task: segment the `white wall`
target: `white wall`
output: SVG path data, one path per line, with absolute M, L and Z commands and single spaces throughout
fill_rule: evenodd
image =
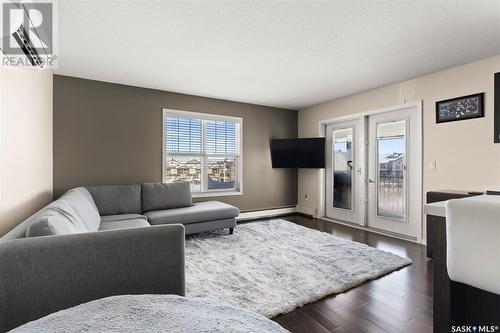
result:
M 494 73 L 500 72 L 500 55 L 491 58 L 402 82 L 349 96 L 328 102 L 299 111 L 298 130 L 299 137 L 313 137 L 319 135 L 318 125 L 321 120 L 398 105 L 423 99 L 423 194 L 430 190 L 450 189 L 461 190 L 483 190 L 493 188 L 500 188 L 500 144 L 493 144 L 494 94 Z M 435 123 L 435 102 L 441 100 L 485 91 L 485 118 L 438 124 Z M 298 194 L 299 210 L 307 213 L 314 212 L 318 205 L 318 170 L 299 170 Z M 429 164 L 435 160 L 437 164 L 437 169 L 430 169 Z M 306 186 L 308 190 L 308 198 L 304 193 Z
M 53 171 L 52 136 L 52 73 L 48 71 L 36 71 L 21 69 L 0 69 L 0 216 L 0 236 L 4 234 L 27 217 L 52 200 L 52 189 L 53 185 L 52 176 Z

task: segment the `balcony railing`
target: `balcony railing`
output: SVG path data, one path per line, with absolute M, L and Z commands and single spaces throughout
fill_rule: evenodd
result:
M 391 218 L 404 219 L 406 212 L 405 181 L 404 171 L 400 170 L 379 170 L 378 187 L 378 215 Z

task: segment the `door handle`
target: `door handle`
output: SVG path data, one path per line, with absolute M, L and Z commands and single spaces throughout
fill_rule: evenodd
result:
M 364 181 L 367 183 L 375 183 L 375 181 L 371 179 L 368 178 Z

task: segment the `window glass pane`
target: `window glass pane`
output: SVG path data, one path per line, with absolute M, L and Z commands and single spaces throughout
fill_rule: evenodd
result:
M 177 156 L 173 157 L 169 157 L 165 164 L 165 177 L 164 182 L 186 181 L 191 183 L 191 192 L 201 192 L 201 172 L 202 162 L 200 157 L 194 157 Z
M 221 190 L 238 190 L 241 183 L 238 170 L 241 139 L 240 122 L 223 119 L 215 115 L 213 119 L 206 119 L 205 116 L 199 118 L 194 114 L 186 112 L 186 114 L 174 113 L 165 115 L 163 120 L 165 129 L 163 142 L 165 150 L 164 163 L 165 167 L 163 181 L 167 182 L 184 181 L 190 182 L 192 191 L 199 192 Z
M 378 180 L 377 185 L 378 189 L 377 196 L 377 211 L 379 216 L 401 219 L 405 219 L 406 213 L 406 192 L 405 180 L 406 146 L 406 125 L 405 121 L 399 121 L 395 122 L 383 123 L 377 125 L 378 163 Z
M 186 117 L 167 116 L 165 121 L 166 137 L 166 147 L 168 152 L 193 153 L 202 153 L 202 120 Z
M 235 189 L 236 185 L 237 173 L 237 162 L 236 158 L 232 157 L 222 157 L 220 158 L 208 158 L 208 171 L 207 173 L 208 177 L 208 181 L 207 186 L 208 190 L 222 190 Z
M 351 128 L 333 130 L 333 150 L 332 154 L 333 158 L 333 194 L 333 207 L 351 210 L 352 208 L 352 179 L 353 157 L 352 141 L 353 133 L 353 129 Z
M 238 124 L 234 122 L 209 120 L 205 120 L 206 128 L 206 154 L 238 154 L 237 147 Z

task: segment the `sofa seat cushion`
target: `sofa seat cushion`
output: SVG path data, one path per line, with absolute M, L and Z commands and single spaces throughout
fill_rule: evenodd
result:
M 105 222 L 101 223 L 100 229 L 98 230 L 106 230 L 123 229 L 128 228 L 143 227 L 147 227 L 151 225 L 144 219 L 129 219 L 131 220 L 113 221 Z
M 101 223 L 116 221 L 132 220 L 137 219 L 143 219 L 147 221 L 147 217 L 143 215 L 139 214 L 120 214 L 116 215 L 109 215 L 101 216 Z
M 195 203 L 192 207 L 177 208 L 164 210 L 152 211 L 144 213 L 148 218 L 151 225 L 179 223 L 186 224 L 216 220 L 233 218 L 239 216 L 239 209 L 231 205 L 216 201 L 207 201 L 205 202 Z
M 142 185 L 142 201 L 143 211 L 152 211 L 179 208 L 192 206 L 192 199 L 190 187 L 190 183 L 186 182 L 175 182 L 171 183 L 146 183 Z
M 98 209 L 100 215 L 136 214 L 142 214 L 141 191 L 141 185 L 105 185 L 103 186 L 86 186 L 87 189 L 91 194 Z

